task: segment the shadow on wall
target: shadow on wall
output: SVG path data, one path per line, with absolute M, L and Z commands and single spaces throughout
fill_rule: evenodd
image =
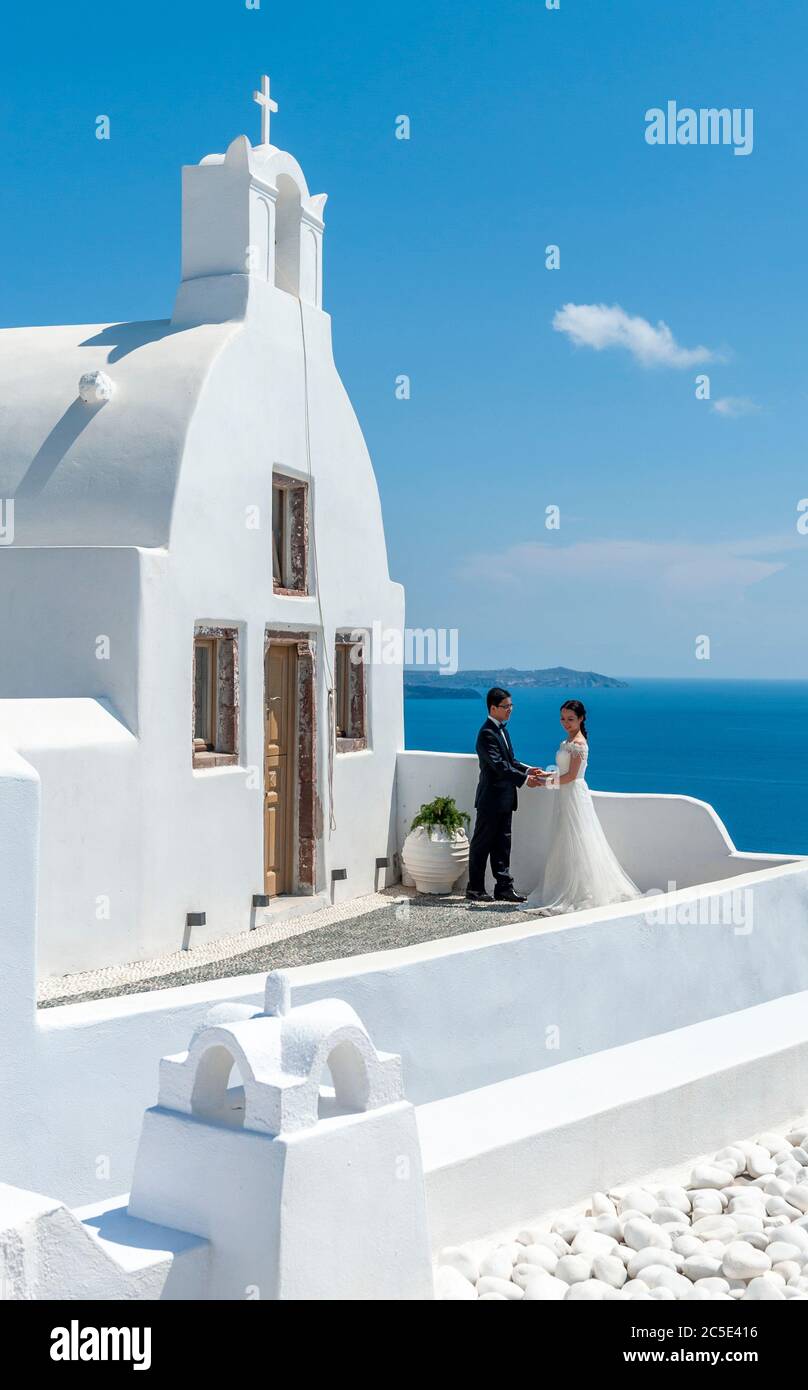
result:
M 173 324 L 169 319 L 150 321 L 136 321 L 110 325 L 97 334 L 83 341 L 79 346 L 96 347 L 110 346 L 111 350 L 107 358 L 107 364 L 111 365 L 130 353 L 145 345 L 188 330 Z
M 38 495 L 44 490 L 57 468 L 83 431 L 107 403 L 88 404 L 76 397 L 45 439 L 34 457 L 16 491 L 15 500 Z M 113 364 L 130 353 L 147 344 L 186 330 L 175 326 L 168 320 L 123 323 L 110 326 L 80 343 L 82 347 L 110 347 L 106 365 Z
M 43 491 L 64 457 L 86 427 L 107 402 L 102 401 L 95 405 L 85 403 L 77 396 L 46 438 L 28 468 L 15 493 L 15 500 L 35 496 Z

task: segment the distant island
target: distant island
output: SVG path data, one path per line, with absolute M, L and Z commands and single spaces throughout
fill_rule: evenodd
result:
M 405 692 L 407 697 L 411 699 L 427 699 L 432 700 L 444 698 L 480 700 L 480 690 L 464 686 L 458 686 L 445 680 L 442 684 L 412 684 L 405 678 Z
M 480 693 L 494 685 L 510 688 L 540 687 L 563 688 L 570 690 L 582 689 L 627 688 L 628 682 L 591 671 L 580 671 L 562 667 L 537 670 L 519 670 L 515 668 L 503 668 L 487 670 L 464 670 L 451 675 L 444 675 L 434 670 L 409 669 L 404 671 L 404 687 L 407 698 L 429 699 L 452 698 L 479 698 Z

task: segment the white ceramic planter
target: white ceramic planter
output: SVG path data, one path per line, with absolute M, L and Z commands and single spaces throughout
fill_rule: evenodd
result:
M 437 826 L 429 830 L 425 827 L 419 826 L 408 834 L 403 846 L 402 855 L 404 866 L 415 882 L 417 891 L 432 894 L 448 894 L 467 868 L 469 856 L 469 842 L 465 830 L 460 830 L 451 834 Z

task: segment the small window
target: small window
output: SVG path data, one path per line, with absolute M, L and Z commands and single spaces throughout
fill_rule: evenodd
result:
M 359 751 L 368 747 L 366 674 L 367 660 L 367 641 L 366 634 L 353 633 L 338 633 L 336 638 L 334 679 L 335 683 L 335 701 L 336 747 L 338 752 Z
M 275 474 L 273 479 L 272 512 L 273 587 L 276 593 L 307 594 L 308 547 L 307 484 Z
M 238 760 L 238 654 L 237 633 L 235 629 L 198 626 L 195 632 L 193 655 L 193 728 L 192 751 L 194 769 L 236 764 Z

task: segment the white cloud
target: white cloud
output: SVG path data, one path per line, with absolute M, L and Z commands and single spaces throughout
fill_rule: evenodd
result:
M 679 347 L 668 327 L 662 320 L 655 326 L 642 317 L 629 315 L 620 305 L 579 305 L 568 303 L 555 313 L 552 328 L 567 335 L 576 346 L 588 346 L 598 351 L 615 347 L 626 348 L 643 367 L 662 366 L 684 368 L 715 359 L 716 354 L 702 346 L 690 349 Z
M 754 413 L 760 410 L 760 406 L 749 398 L 741 397 L 724 397 L 715 400 L 712 404 L 712 410 L 725 417 L 734 418 Z
M 599 587 L 608 579 L 609 587 L 630 586 L 675 595 L 733 596 L 783 570 L 787 563 L 779 555 L 797 544 L 779 537 L 740 541 L 698 542 L 617 540 L 585 541 L 564 546 L 548 541 L 524 542 L 499 553 L 489 552 L 470 557 L 461 569 L 464 579 L 491 578 L 519 583 L 529 581 L 570 587 L 579 602 L 587 584 Z

